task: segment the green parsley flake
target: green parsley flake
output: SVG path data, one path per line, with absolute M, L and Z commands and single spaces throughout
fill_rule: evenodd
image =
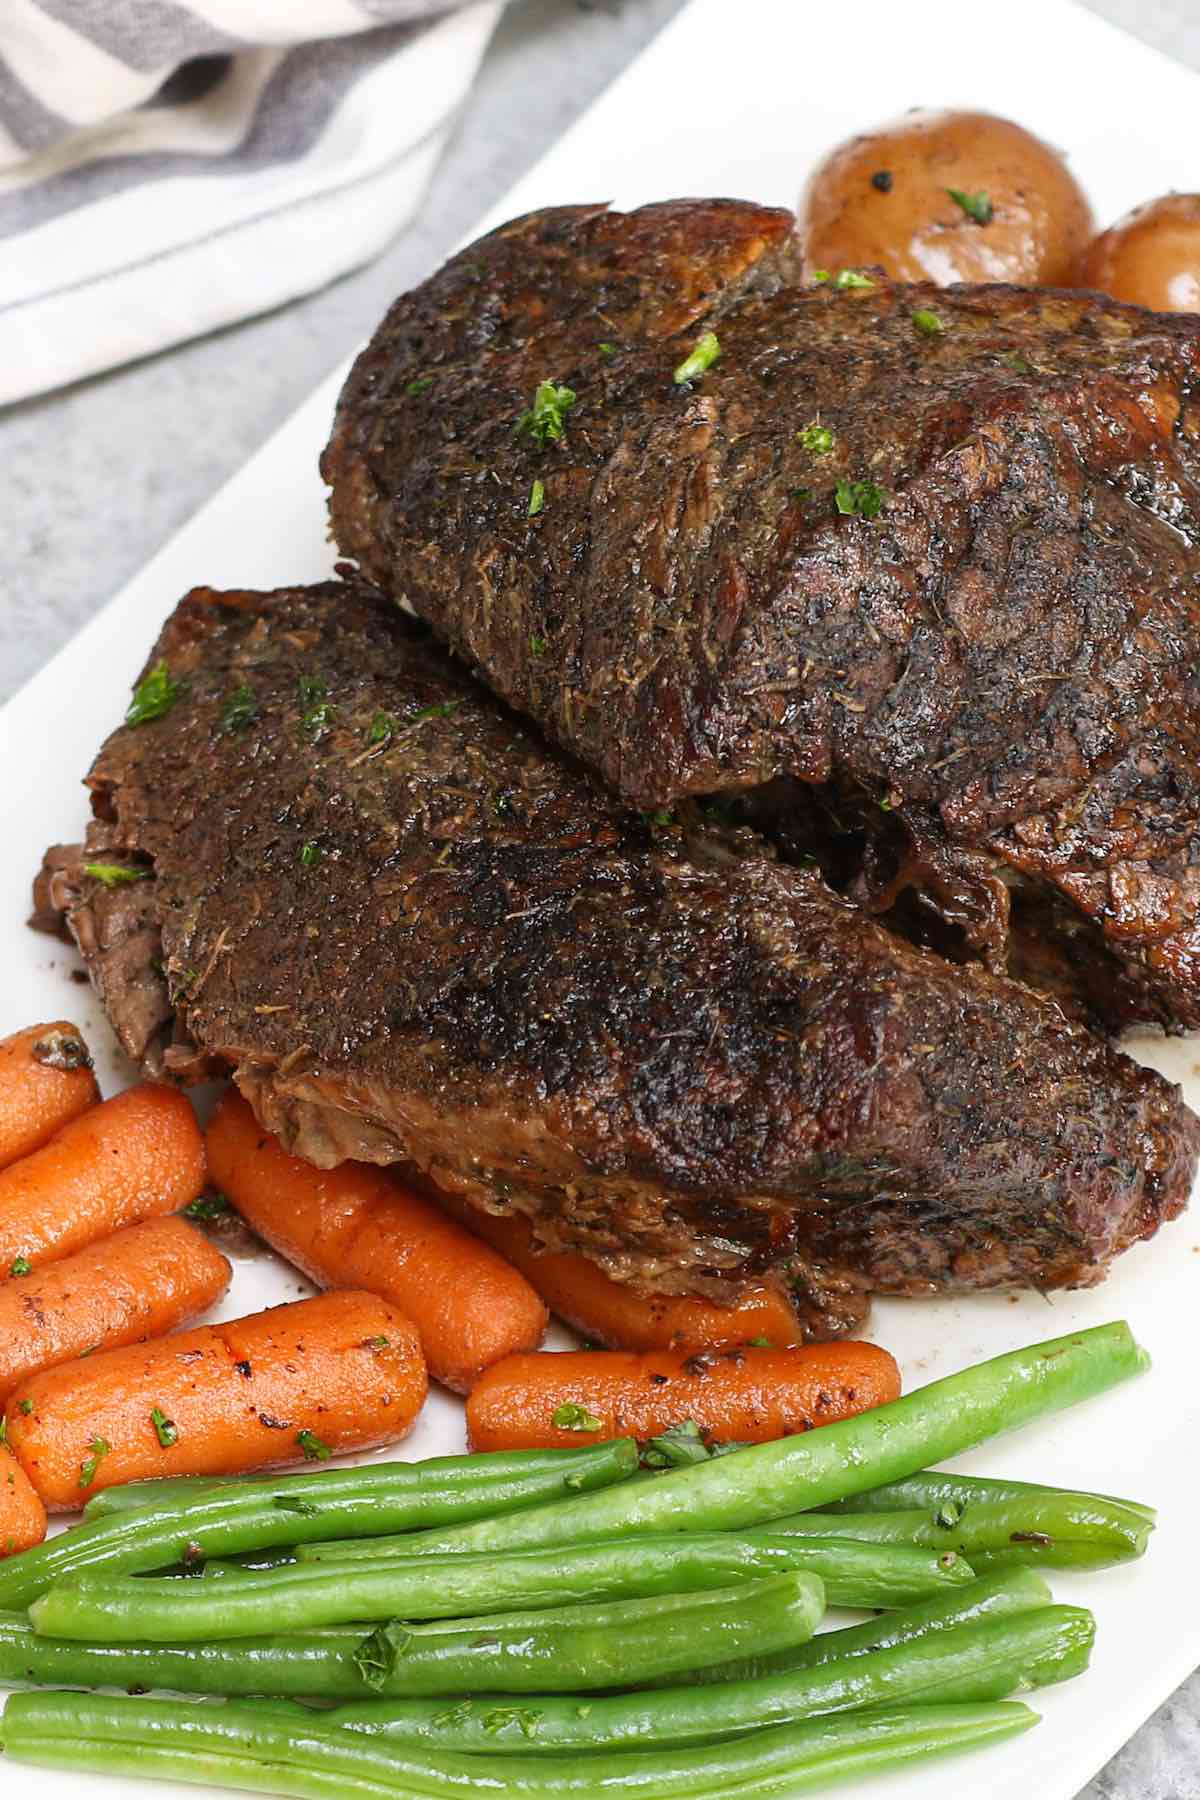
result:
M 530 636 L 529 645 L 530 653 L 535 658 L 540 657 L 544 654 L 547 647 L 547 639 L 543 636 L 535 634 Z
M 374 747 L 389 741 L 395 734 L 399 727 L 399 722 L 395 715 L 385 710 L 377 710 L 373 715 L 366 734 L 366 742 L 369 747 Z
M 577 1402 L 565 1402 L 554 1409 L 550 1419 L 554 1428 L 587 1433 L 595 1433 L 603 1430 L 603 1421 L 588 1410 L 586 1406 Z
M 601 355 L 607 359 L 610 359 L 616 355 L 618 351 L 618 347 L 616 343 L 606 341 L 598 343 L 597 347 Z
M 230 1202 L 224 1194 L 216 1193 L 202 1196 L 194 1200 L 184 1208 L 185 1216 L 195 1221 L 210 1221 L 226 1214 L 230 1209 Z
M 771 1341 L 765 1336 L 760 1335 L 748 1340 L 749 1346 L 754 1347 L 771 1348 Z
M 814 421 L 798 434 L 799 440 L 803 448 L 812 455 L 817 456 L 828 454 L 833 448 L 835 440 L 832 431 Z
M 410 397 L 417 397 L 426 392 L 432 386 L 433 378 L 429 375 L 423 375 L 410 380 L 407 384 L 405 390 L 406 395 Z
M 932 337 L 943 334 L 945 330 L 945 325 L 939 316 L 931 310 L 925 309 L 919 309 L 912 314 L 912 323 L 916 331 L 923 336 Z
M 574 390 L 547 380 L 539 383 L 531 406 L 519 417 L 515 429 L 515 436 L 528 437 L 538 448 L 544 448 L 549 442 L 561 439 L 564 433 L 567 412 L 575 405 L 577 396 Z
M 884 493 L 875 483 L 864 480 L 853 482 L 842 480 L 837 485 L 835 496 L 835 507 L 839 514 L 861 517 L 868 520 L 876 518 L 882 509 L 884 502 Z
M 28 1276 L 32 1271 L 32 1262 L 22 1254 L 13 1259 L 10 1269 L 10 1275 L 15 1278 Z
M 542 1712 L 527 1707 L 507 1706 L 493 1709 L 483 1716 L 482 1722 L 484 1733 L 494 1735 L 515 1724 L 526 1739 L 533 1739 L 544 1716 Z
M 248 684 L 243 683 L 233 690 L 223 704 L 220 723 L 222 732 L 230 733 L 245 729 L 257 719 L 259 710 L 255 696 Z
M 846 268 L 839 271 L 833 281 L 833 286 L 839 291 L 854 290 L 869 290 L 874 288 L 875 284 L 874 280 L 857 270 Z
M 817 269 L 812 272 L 811 281 L 815 284 L 824 284 L 829 282 L 832 278 L 831 271 L 824 269 Z
M 175 705 L 180 691 L 179 685 L 172 676 L 165 661 L 160 661 L 136 686 L 125 716 L 125 722 L 132 727 L 163 718 Z
M 95 862 L 83 864 L 82 869 L 83 874 L 99 881 L 106 887 L 111 889 L 121 885 L 133 883 L 149 878 L 150 870 L 142 868 L 129 868 L 125 866 L 108 863 Z
M 695 1420 L 688 1419 L 670 1427 L 647 1443 L 641 1454 L 642 1467 L 654 1469 L 677 1468 L 708 1461 L 711 1453 Z
M 939 1508 L 933 1513 L 933 1522 L 936 1527 L 949 1530 L 957 1526 L 961 1519 L 965 1509 L 962 1503 L 953 1498 L 949 1498 L 942 1502 Z
M 28 1398 L 23 1398 L 18 1404 L 18 1409 L 23 1416 L 30 1416 L 34 1410 L 34 1402 Z
M 1033 373 L 1033 367 L 1020 353 L 1014 351 L 1003 354 L 1002 360 L 1010 369 L 1019 374 L 1025 375 Z
M 431 719 L 449 718 L 464 702 L 460 699 L 456 699 L 431 706 L 420 710 L 408 723 L 407 729 L 411 729 L 416 726 Z
M 699 339 L 692 351 L 674 370 L 673 379 L 677 386 L 696 380 L 719 359 L 721 352 L 719 341 L 715 333 L 706 331 Z
M 298 696 L 302 708 L 301 728 L 309 737 L 318 738 L 332 722 L 337 710 L 327 699 L 327 689 L 325 683 L 318 678 L 302 676 L 298 680 Z
M 296 1436 L 296 1441 L 302 1451 L 306 1461 L 324 1461 L 329 1459 L 332 1453 L 329 1447 L 314 1432 L 303 1428 Z
M 378 1627 L 361 1641 L 352 1654 L 352 1659 L 365 1685 L 376 1691 L 381 1689 L 412 1641 L 412 1633 L 397 1621 L 391 1621 Z
M 655 827 L 666 828 L 673 827 L 676 822 L 673 812 L 667 808 L 660 808 L 645 816 L 648 823 Z
M 994 214 L 994 206 L 986 191 L 972 193 L 949 187 L 946 191 L 948 195 L 972 221 L 981 226 L 986 226 L 992 221 Z
M 527 513 L 529 518 L 533 518 L 542 512 L 545 504 L 545 485 L 540 479 L 535 479 L 532 483 L 529 496 Z
M 316 867 L 322 859 L 323 853 L 319 845 L 315 842 L 310 840 L 303 845 L 300 852 L 299 859 L 302 865 L 307 868 Z
M 276 1495 L 273 1500 L 273 1504 L 276 1509 L 308 1516 L 317 1516 L 320 1510 L 318 1506 L 298 1496 L 289 1495 Z
M 89 1446 L 90 1454 L 81 1464 L 78 1485 L 81 1489 L 86 1489 L 93 1484 L 100 1464 L 111 1451 L 110 1443 L 99 1437 L 95 1437 Z
M 160 1446 L 166 1449 L 172 1447 L 178 1440 L 178 1429 L 174 1422 L 168 1418 L 160 1407 L 156 1406 L 151 1410 L 151 1418 Z

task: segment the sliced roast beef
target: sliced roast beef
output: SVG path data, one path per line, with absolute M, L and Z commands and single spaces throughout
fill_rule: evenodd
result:
M 269 1129 L 315 1163 L 404 1160 L 479 1207 L 528 1213 L 544 1243 L 583 1250 L 620 1278 L 649 1287 L 730 1296 L 743 1276 L 769 1274 L 794 1286 L 814 1330 L 841 1331 L 860 1321 L 867 1293 L 1093 1283 L 1113 1255 L 1183 1207 L 1195 1165 L 1200 1127 L 1172 1088 L 1066 1019 L 1054 1002 L 977 966 L 958 967 L 887 932 L 809 870 L 777 862 L 761 838 L 692 803 L 642 816 L 478 687 L 422 627 L 361 581 L 265 594 L 195 591 L 179 605 L 147 663 L 151 717 L 115 730 L 89 775 L 94 815 L 85 847 L 51 854 L 38 900 L 67 920 L 126 1049 L 151 1073 L 188 1079 L 227 1068 Z
M 1200 716 L 1195 687 L 1200 635 L 1200 320 L 1153 315 L 1090 295 L 1038 289 L 905 287 L 860 274 L 801 287 L 789 214 L 736 202 L 690 200 L 618 215 L 601 208 L 556 208 L 503 226 L 394 305 L 347 382 L 324 461 L 338 545 L 415 609 L 497 689 L 643 807 L 790 778 L 865 797 L 905 852 L 859 882 L 859 898 L 882 909 L 907 885 L 964 931 L 970 952 L 1005 967 L 1013 883 L 1061 898 L 1043 917 L 1087 920 L 1121 971 L 1084 996 L 1113 1025 L 1146 1018 L 1176 1029 L 1200 1026 Z

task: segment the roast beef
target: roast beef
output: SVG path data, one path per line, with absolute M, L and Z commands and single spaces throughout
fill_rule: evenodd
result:
M 887 932 L 808 869 L 780 863 L 759 837 L 690 802 L 646 816 L 626 808 L 593 776 L 505 709 L 392 603 L 359 580 L 270 594 L 194 592 L 177 607 L 149 660 L 140 722 L 116 729 L 89 774 L 94 816 L 85 846 L 51 852 L 38 893 L 41 915 L 65 915 L 123 1044 L 149 1073 L 187 1080 L 229 1070 L 265 1126 L 314 1163 L 403 1161 L 476 1206 L 529 1214 L 545 1244 L 582 1249 L 621 1280 L 727 1298 L 747 1274 L 789 1282 L 813 1330 L 842 1331 L 860 1320 L 867 1293 L 1092 1283 L 1115 1253 L 1181 1209 L 1194 1171 L 1200 1127 L 1172 1088 L 1065 1018 L 1055 1003 L 977 966 L 960 968 Z
M 1077 997 L 1111 1026 L 1142 1018 L 1180 1029 L 1200 1026 L 1200 505 L 1200 319 L 1154 315 L 1091 295 L 1042 289 L 908 287 L 854 272 L 802 287 L 788 213 L 739 202 L 679 201 L 620 215 L 597 206 L 550 209 L 494 231 L 394 305 L 346 383 L 324 464 L 338 545 L 375 579 L 406 600 L 515 707 L 529 714 L 642 808 L 789 779 L 828 787 L 830 805 L 858 807 L 883 845 L 856 874 L 858 899 L 882 910 L 907 889 L 953 924 L 967 953 L 1007 966 L 1011 895 L 1028 896 L 1043 926 L 1062 925 L 1057 967 L 1078 972 Z

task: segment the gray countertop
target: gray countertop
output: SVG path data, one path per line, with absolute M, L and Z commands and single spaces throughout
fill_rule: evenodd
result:
M 321 292 L 263 317 L 64 391 L 0 411 L 5 577 L 0 605 L 0 702 L 10 694 L 82 625 L 276 428 L 350 347 L 367 335 L 395 294 L 429 271 L 679 9 L 681 0 L 517 0 L 498 28 L 474 94 L 416 220 L 378 261 Z M 1200 1800 L 1200 1677 L 1198 1673 L 1173 1696 L 1087 1789 L 1082 1800 Z M 1093 10 L 1200 70 L 1199 0 L 1088 0 Z M 969 1773 L 972 1793 L 986 1793 L 986 1776 L 978 1764 Z M 1001 29 L 1004 7 L 991 0 Z

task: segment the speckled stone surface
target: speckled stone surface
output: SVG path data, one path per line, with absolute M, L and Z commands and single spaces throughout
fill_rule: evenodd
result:
M 62 392 L 0 411 L 0 702 L 8 696 L 82 625 L 275 429 L 352 345 L 367 335 L 395 293 L 427 273 L 684 4 L 672 0 L 517 0 L 499 27 L 475 92 L 420 213 L 389 251 L 373 265 L 288 308 Z M 1200 1800 L 1200 1672 L 1180 1689 L 1088 1787 L 1079 1800 Z M 1200 71 L 1200 0 L 1088 0 L 1091 9 Z M 1003 0 L 990 0 L 972 16 L 981 34 L 987 12 L 1004 29 Z M 972 1765 L 965 1791 L 992 1799 L 981 1764 Z M 1179 1600 L 1195 1604 L 1194 1580 Z

